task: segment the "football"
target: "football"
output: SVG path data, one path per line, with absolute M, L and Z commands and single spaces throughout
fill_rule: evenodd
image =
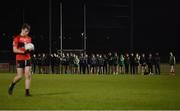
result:
M 33 51 L 34 49 L 34 44 L 32 43 L 28 43 L 26 44 L 25 45 L 25 50 Z

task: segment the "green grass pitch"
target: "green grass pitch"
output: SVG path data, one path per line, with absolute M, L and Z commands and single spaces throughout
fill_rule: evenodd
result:
M 161 110 L 165 109 L 169 110 L 176 109 L 180 109 L 180 75 L 173 76 L 167 75 L 154 76 L 130 75 L 74 75 L 69 74 L 57 75 L 49 74 L 51 75 L 39 74 L 34 74 L 32 78 L 32 83 L 31 87 L 32 97 L 25 97 L 24 92 L 24 79 L 19 82 L 15 88 L 14 93 L 11 97 L 7 94 L 7 90 L 10 83 L 15 74 L 0 73 L 0 110 L 15 109 L 19 109 L 29 110 L 39 109 L 43 110 L 45 109 L 52 110 L 56 109 L 61 110 L 120 110 L 120 109 L 124 110 L 128 109 L 147 110 L 157 109 L 156 110 L 162 109 Z

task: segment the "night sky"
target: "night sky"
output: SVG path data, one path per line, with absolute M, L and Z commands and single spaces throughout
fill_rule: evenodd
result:
M 52 43 L 52 51 L 56 52 L 55 51 L 60 48 L 60 2 L 62 1 L 63 7 L 63 49 L 83 49 L 83 39 L 81 34 L 83 31 L 83 4 L 86 3 L 87 33 L 87 51 L 97 52 L 100 51 L 117 51 L 121 53 L 128 52 L 132 50 L 139 52 L 159 52 L 163 54 L 168 54 L 169 51 L 172 51 L 179 55 L 180 46 L 178 44 L 179 39 L 180 21 L 179 23 L 180 18 L 179 14 L 180 0 L 133 0 L 133 8 L 132 5 L 132 0 L 64 0 L 52 0 Z M 29 23 L 32 27 L 31 33 L 30 34 L 32 37 L 36 47 L 36 51 L 40 52 L 49 51 L 49 0 L 1 0 L 0 3 L 0 48 L 1 52 L 4 51 L 12 51 L 12 40 L 13 36 L 18 34 L 20 30 L 19 30 L 23 22 Z M 46 44 L 46 48 L 43 44 L 42 43 Z

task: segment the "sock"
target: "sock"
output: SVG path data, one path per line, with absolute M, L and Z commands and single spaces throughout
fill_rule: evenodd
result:
M 13 89 L 16 83 L 14 83 L 12 82 L 8 90 L 8 94 L 11 95 L 13 94 Z
M 10 86 L 11 91 L 14 87 L 16 83 L 14 83 L 12 82 Z
M 30 89 L 26 89 L 25 92 L 26 95 L 30 95 L 29 90 Z

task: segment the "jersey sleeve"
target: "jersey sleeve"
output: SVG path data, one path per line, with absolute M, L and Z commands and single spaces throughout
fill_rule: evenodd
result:
M 15 37 L 13 40 L 13 47 L 19 48 L 18 47 L 18 41 L 19 41 L 18 37 Z

